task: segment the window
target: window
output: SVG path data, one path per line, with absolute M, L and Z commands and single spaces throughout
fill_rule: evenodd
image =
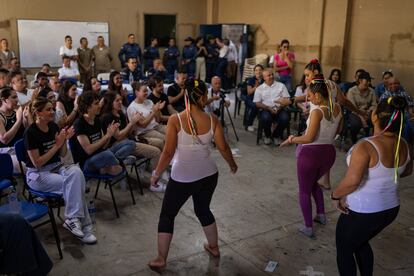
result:
M 168 41 L 170 37 L 176 38 L 176 15 L 165 15 L 147 14 L 144 16 L 145 24 L 145 47 L 150 45 L 150 40 L 152 36 L 158 38 L 159 44 L 158 46 L 163 47 L 168 47 Z

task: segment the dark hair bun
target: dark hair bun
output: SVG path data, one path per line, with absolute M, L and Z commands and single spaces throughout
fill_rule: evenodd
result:
M 390 104 L 394 109 L 399 110 L 404 110 L 406 108 L 407 104 L 407 103 L 404 97 L 398 96 L 391 98 Z
M 195 87 L 195 82 L 194 78 L 187 78 L 185 82 L 185 87 L 188 91 L 192 91 Z

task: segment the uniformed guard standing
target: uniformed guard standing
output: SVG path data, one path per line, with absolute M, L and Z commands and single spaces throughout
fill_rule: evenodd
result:
M 118 57 L 120 61 L 122 67 L 125 67 L 127 61 L 129 57 L 133 57 L 137 59 L 138 63 L 138 66 L 141 66 L 142 60 L 142 54 L 140 46 L 135 41 L 135 35 L 133 34 L 129 34 L 128 37 L 128 42 L 123 45 L 118 55 Z
M 164 55 L 164 64 L 166 65 L 167 75 L 167 79 L 171 81 L 175 81 L 175 71 L 178 71 L 178 59 L 180 55 L 180 52 L 176 45 L 176 42 L 174 38 L 170 38 L 169 43 L 169 47 L 165 50 Z
M 185 45 L 182 52 L 182 63 L 185 68 L 188 77 L 194 77 L 195 73 L 196 66 L 196 62 L 195 62 L 197 55 L 197 50 L 193 43 L 194 41 L 191 37 L 187 37 L 184 41 L 185 41 Z
M 158 38 L 152 37 L 151 39 L 150 46 L 146 47 L 144 51 L 144 56 L 145 62 L 144 67 L 144 71 L 147 71 L 153 68 L 153 62 L 155 59 L 159 59 L 160 57 L 158 45 Z
M 216 68 L 218 61 L 219 51 L 218 46 L 215 41 L 217 41 L 216 40 L 215 36 L 211 35 L 210 35 L 206 38 L 208 38 L 208 42 L 206 46 L 207 51 L 206 64 L 206 81 L 207 83 L 211 83 L 211 79 L 215 74 Z

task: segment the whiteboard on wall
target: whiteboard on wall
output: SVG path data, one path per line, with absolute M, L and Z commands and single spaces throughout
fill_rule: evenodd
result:
M 98 36 L 103 36 L 105 40 L 105 44 L 109 46 L 109 30 L 108 23 L 104 22 L 86 22 L 64 21 L 29 20 L 17 20 L 19 47 L 19 54 L 21 66 L 25 68 L 41 67 L 43 63 L 48 63 L 53 67 L 61 67 L 62 63 L 59 53 L 60 47 L 64 45 L 64 37 L 69 34 L 72 38 L 73 44 L 73 48 L 77 49 L 79 46 L 79 41 L 82 36 L 88 39 L 90 49 L 95 44 Z

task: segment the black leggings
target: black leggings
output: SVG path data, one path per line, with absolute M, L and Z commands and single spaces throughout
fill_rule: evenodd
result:
M 399 209 L 399 205 L 397 207 L 383 211 L 374 213 L 358 213 L 350 210 L 348 215 L 341 214 L 338 220 L 336 230 L 337 263 L 339 272 L 341 276 L 357 276 L 357 271 L 355 261 L 356 260 L 361 276 L 369 276 L 373 275 L 373 270 L 374 256 L 369 241 L 383 230 L 387 226 L 392 223 L 397 216 Z
M 215 222 L 215 219 L 209 207 L 214 191 L 217 185 L 218 173 L 212 175 L 190 183 L 184 183 L 176 181 L 170 178 L 164 197 L 159 221 L 158 228 L 158 233 L 173 233 L 175 218 L 181 208 L 190 196 L 193 198 L 194 210 L 202 226 L 207 226 Z

